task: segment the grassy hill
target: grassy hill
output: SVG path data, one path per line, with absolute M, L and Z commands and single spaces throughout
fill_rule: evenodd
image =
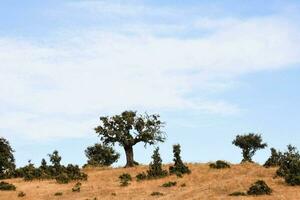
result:
M 191 199 L 195 200 L 202 199 L 206 200 L 221 199 L 253 199 L 257 200 L 264 199 L 274 200 L 278 199 L 295 200 L 300 200 L 300 187 L 287 186 L 281 178 L 273 179 L 276 169 L 274 168 L 267 169 L 256 164 L 248 164 L 233 165 L 230 169 L 224 169 L 220 170 L 214 169 L 210 169 L 208 164 L 188 164 L 189 168 L 192 170 L 192 174 L 183 176 L 183 178 L 178 178 L 175 176 L 171 176 L 161 179 L 138 182 L 134 180 L 128 187 L 120 187 L 118 176 L 124 173 L 129 173 L 133 177 L 140 172 L 148 170 L 148 166 L 141 166 L 133 168 L 118 168 L 112 169 L 91 168 L 83 170 L 89 175 L 88 181 L 82 183 L 81 192 L 72 192 L 72 188 L 76 182 L 73 182 L 65 185 L 57 184 L 55 180 L 45 181 L 39 181 L 25 182 L 21 179 L 16 179 L 4 180 L 7 182 L 12 183 L 17 186 L 17 191 L 0 191 L 0 200 L 11 200 L 20 199 L 37 200 L 59 199 L 68 200 L 92 200 L 96 197 L 99 200 L 107 200 L 120 199 L 124 200 L 131 199 L 143 200 L 154 199 L 170 199 L 174 200 Z M 269 196 L 253 197 L 231 197 L 227 195 L 236 191 L 246 191 L 252 183 L 259 179 L 264 180 L 273 190 L 273 194 Z M 168 188 L 161 187 L 162 184 L 169 181 L 176 181 L 178 185 Z M 150 196 L 154 192 L 159 192 L 165 194 L 162 196 Z M 22 191 L 26 193 L 25 197 L 18 197 L 18 191 Z M 54 196 L 56 192 L 61 192 L 63 196 Z M 187 185 L 184 187 L 180 186 L 183 184 Z

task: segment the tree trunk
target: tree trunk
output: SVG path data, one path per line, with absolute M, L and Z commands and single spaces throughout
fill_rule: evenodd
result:
M 124 148 L 126 155 L 126 160 L 127 162 L 125 166 L 126 168 L 128 167 L 132 167 L 136 165 L 138 165 L 138 163 L 134 161 L 133 146 L 128 146 L 124 147 Z

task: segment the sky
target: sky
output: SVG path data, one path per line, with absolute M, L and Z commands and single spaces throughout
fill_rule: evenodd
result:
M 247 1 L 229 0 L 218 1 L 198 0 L 177 1 L 173 0 L 125 0 L 121 1 L 111 0 L 31 0 L 25 1 L 8 0 L 0 2 L 0 136 L 8 139 L 15 150 L 16 164 L 23 167 L 29 159 L 37 165 L 50 153 L 57 149 L 63 157 L 62 163 L 86 164 L 84 149 L 100 141 L 93 129 L 100 123 L 99 117 L 119 114 L 125 110 L 134 110 L 141 114 L 147 113 L 151 114 L 158 113 L 166 124 L 163 130 L 167 135 L 167 142 L 158 144 L 162 158 L 165 163 L 172 162 L 172 144 L 181 143 L 183 159 L 188 162 L 207 162 L 221 159 L 236 163 L 241 161 L 241 150 L 231 144 L 237 134 L 255 133 L 262 134 L 263 140 L 268 143 L 268 148 L 260 151 L 253 157 L 255 161 L 262 163 L 268 158 L 270 146 L 283 151 L 289 143 L 300 148 L 300 78 L 300 26 L 300 1 L 258 0 Z M 149 146 L 145 149 L 142 143 L 134 147 L 136 161 L 149 164 L 154 146 Z M 121 158 L 115 166 L 125 165 L 124 151 L 117 145 L 116 150 L 121 153 Z

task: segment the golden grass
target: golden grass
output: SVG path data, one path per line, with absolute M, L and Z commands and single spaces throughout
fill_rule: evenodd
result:
M 99 200 L 112 200 L 116 199 L 127 200 L 127 199 L 146 200 L 158 199 L 165 200 L 184 200 L 188 199 L 193 200 L 204 200 L 251 199 L 260 200 L 264 199 L 269 200 L 300 200 L 300 187 L 295 187 L 287 186 L 282 179 L 273 179 L 276 169 L 267 169 L 255 164 L 234 165 L 229 169 L 218 170 L 209 168 L 208 164 L 188 164 L 192 171 L 192 175 L 185 175 L 182 179 L 175 176 L 171 176 L 161 179 L 138 182 L 134 180 L 128 187 L 120 187 L 118 178 L 121 173 L 130 173 L 133 177 L 140 172 L 147 170 L 147 166 L 143 166 L 127 169 L 122 168 L 110 169 L 91 168 L 83 170 L 89 175 L 88 181 L 82 183 L 81 192 L 77 193 L 70 191 L 76 182 L 64 185 L 56 184 L 55 181 L 39 181 L 25 182 L 19 179 L 4 180 L 17 186 L 17 191 L 0 191 L 0 200 L 11 200 L 20 199 L 17 192 L 22 191 L 26 193 L 26 197 L 20 198 L 30 200 L 61 200 L 79 200 L 94 199 L 95 196 Z M 252 183 L 259 179 L 263 179 L 273 190 L 273 194 L 269 196 L 253 197 L 231 197 L 227 195 L 236 191 L 246 191 Z M 160 187 L 166 181 L 177 181 L 177 186 L 169 188 Z M 151 192 L 160 192 L 164 194 L 163 196 L 151 196 Z M 62 192 L 63 196 L 53 196 L 57 192 Z M 185 187 L 179 186 L 185 182 Z

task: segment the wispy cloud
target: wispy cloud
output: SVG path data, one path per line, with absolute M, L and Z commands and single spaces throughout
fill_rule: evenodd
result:
M 174 36 L 162 37 L 158 36 L 152 26 L 148 24 L 149 31 L 141 31 L 137 29 L 130 34 L 114 29 L 95 27 L 85 30 L 64 30 L 55 38 L 46 42 L 33 41 L 8 37 L 0 39 L 0 102 L 2 108 L 0 114 L 0 127 L 11 130 L 15 133 L 35 138 L 64 137 L 83 136 L 90 131 L 97 119 L 90 119 L 104 112 L 118 112 L 124 109 L 159 110 L 169 110 L 182 109 L 217 114 L 234 114 L 239 113 L 240 109 L 238 105 L 233 105 L 224 99 L 209 99 L 205 94 L 213 91 L 217 92 L 231 87 L 233 82 L 241 75 L 266 70 L 283 69 L 300 62 L 299 27 L 283 16 L 270 16 L 247 19 L 229 19 L 207 18 L 196 19 L 190 23 L 192 27 L 185 27 L 194 30 L 210 30 L 209 34 L 183 38 Z M 116 13 L 126 15 L 138 15 L 148 9 L 144 6 L 138 7 L 119 7 L 118 5 L 101 2 L 94 9 L 101 9 L 109 15 Z M 65 115 L 88 116 L 84 120 L 70 119 Z M 75 5 L 85 8 L 93 5 L 85 3 Z M 7 110 L 3 107 L 15 108 Z M 48 117 L 56 114 L 56 118 Z

